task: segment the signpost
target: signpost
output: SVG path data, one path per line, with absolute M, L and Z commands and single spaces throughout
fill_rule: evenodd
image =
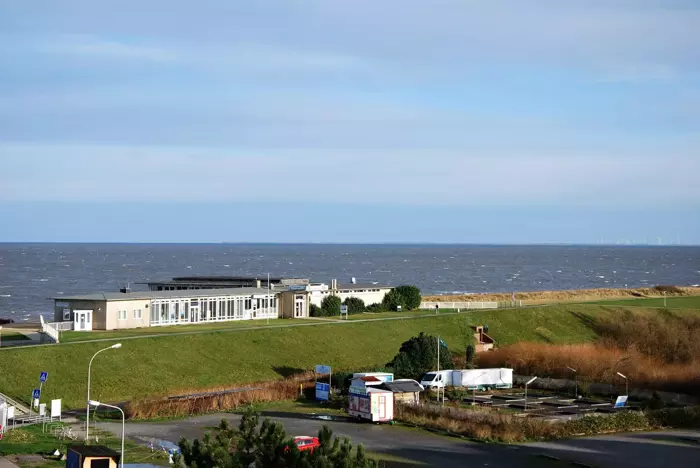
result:
M 342 305 L 340 306 L 340 310 L 341 320 L 343 316 L 344 314 L 346 321 L 348 318 L 348 306 L 346 305 Z
M 32 397 L 32 401 L 30 405 L 30 409 L 31 411 L 31 407 L 37 406 L 38 407 L 41 390 L 37 388 L 33 389 Z
M 43 384 L 47 381 L 48 377 L 48 372 L 44 371 L 43 370 L 40 374 L 39 380 L 40 386 L 38 391 L 40 395 L 35 397 L 37 400 L 41 397 L 40 396 L 42 389 Z M 39 402 L 37 401 L 36 405 L 38 406 Z
M 614 405 L 614 408 L 621 408 L 625 407 L 628 399 L 628 395 L 624 395 L 622 396 L 618 396 Z
M 315 365 L 316 380 L 317 379 L 315 387 L 315 396 L 317 400 L 328 401 L 331 390 L 331 379 L 332 375 L 331 371 L 331 367 L 327 365 Z M 328 374 L 329 378 L 329 382 L 327 383 L 318 382 L 318 375 Z

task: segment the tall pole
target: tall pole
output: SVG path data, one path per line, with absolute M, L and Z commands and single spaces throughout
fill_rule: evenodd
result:
M 270 296 L 270 289 L 271 291 L 270 284 L 270 273 L 268 273 L 267 278 L 268 297 L 267 301 L 268 306 L 267 313 L 267 319 L 266 324 L 270 325 L 269 324 L 269 322 L 270 308 L 272 304 L 272 300 Z
M 96 352 L 92 357 L 89 363 L 88 370 L 87 393 L 86 423 L 86 430 L 85 441 L 88 442 L 89 440 L 89 421 L 90 399 L 90 395 L 91 373 L 91 366 L 94 359 L 98 354 L 104 351 L 111 349 L 116 349 L 122 346 L 120 342 L 107 348 L 102 349 Z

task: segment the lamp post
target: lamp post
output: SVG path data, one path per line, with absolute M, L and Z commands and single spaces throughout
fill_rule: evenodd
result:
M 625 379 L 626 390 L 625 393 L 626 396 L 629 396 L 628 389 L 628 378 L 624 375 L 619 372 L 616 372 L 616 374 L 624 379 Z
M 571 367 L 566 366 L 568 367 L 566 368 L 574 373 L 574 377 L 575 395 L 575 399 L 579 398 L 578 397 L 577 390 L 578 390 L 577 385 L 577 370 Z
M 534 377 L 525 383 L 525 411 L 527 411 L 527 391 L 528 385 L 534 382 L 538 377 L 536 376 Z
M 90 399 L 90 394 L 91 372 L 91 366 L 92 362 L 97 355 L 102 352 L 111 349 L 117 349 L 121 347 L 121 343 L 117 343 L 107 348 L 102 349 L 96 352 L 92 357 L 89 363 L 88 372 L 87 395 L 87 400 L 88 402 L 86 410 L 86 434 L 85 438 L 86 444 L 89 440 L 89 421 Z
M 122 409 L 117 406 L 110 405 L 93 400 L 89 400 L 88 403 L 89 406 L 93 406 L 96 408 L 99 406 L 104 406 L 110 408 L 115 409 L 121 412 L 122 416 L 122 433 L 121 448 L 120 467 L 124 468 L 124 452 L 125 430 L 125 415 Z
M 475 397 L 476 390 L 478 385 L 475 385 L 474 389 L 473 387 L 473 406 L 477 405 L 476 404 Z M 489 372 L 483 372 L 474 379 L 477 380 L 482 376 L 487 374 Z

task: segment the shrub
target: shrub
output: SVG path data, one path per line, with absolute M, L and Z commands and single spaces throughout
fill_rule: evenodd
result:
M 373 303 L 366 307 L 366 312 L 375 312 L 373 313 L 379 312 L 383 312 L 387 311 L 387 308 L 381 303 Z
M 440 353 L 440 369 L 448 369 L 452 368 L 452 359 L 451 354 L 441 339 L 439 345 L 437 337 L 421 333 L 417 336 L 411 338 L 401 345 L 399 352 L 387 366 L 391 368 L 397 377 L 408 378 L 419 380 L 422 375 L 436 367 L 437 362 L 438 346 L 441 346 Z
M 406 304 L 404 299 L 400 292 L 393 288 L 389 293 L 387 293 L 383 299 L 382 303 L 384 307 L 388 310 L 393 311 L 397 311 L 400 307 L 405 310 Z
M 309 311 L 309 315 L 312 317 L 323 317 L 321 308 L 314 304 L 310 304 Z
M 348 307 L 348 314 L 354 314 L 361 313 L 365 312 L 366 308 L 363 300 L 355 297 L 349 297 L 342 303 Z
M 340 314 L 341 299 L 335 295 L 329 295 L 323 299 L 321 306 L 323 316 L 339 316 Z
M 402 285 L 393 289 L 402 297 L 404 307 L 409 310 L 419 309 L 422 299 L 420 289 L 415 286 L 407 285 Z

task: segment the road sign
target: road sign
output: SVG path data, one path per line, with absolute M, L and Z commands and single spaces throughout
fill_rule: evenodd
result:
M 35 399 L 39 399 L 40 397 L 40 389 L 35 388 L 33 391 L 32 397 Z
M 47 381 L 48 376 L 48 372 L 41 372 L 40 375 L 40 380 L 39 378 L 40 383 L 43 383 Z
M 316 374 L 330 374 L 331 372 L 331 367 L 327 365 L 317 365 L 316 364 L 315 369 Z
M 622 396 L 618 396 L 616 401 L 614 405 L 614 408 L 620 408 L 625 407 L 628 399 L 628 396 L 626 395 Z
M 330 384 L 324 383 L 316 382 L 315 391 L 315 395 L 317 400 L 322 400 L 327 401 L 329 400 Z

